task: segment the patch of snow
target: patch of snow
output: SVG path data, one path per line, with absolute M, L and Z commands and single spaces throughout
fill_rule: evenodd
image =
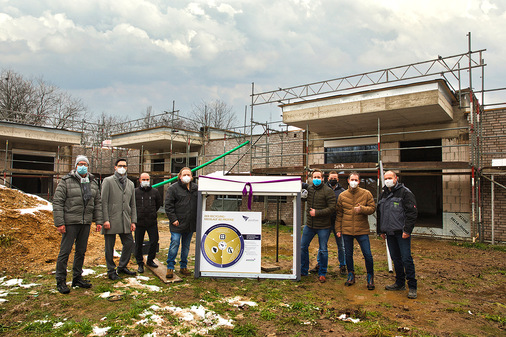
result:
M 90 269 L 83 269 L 82 276 L 86 276 L 91 275 L 97 273 L 94 270 Z
M 339 316 L 338 319 L 344 321 L 349 321 L 355 323 L 361 322 L 360 321 L 360 319 L 355 319 L 351 317 L 347 317 L 347 315 L 345 314 L 343 314 Z
M 104 336 L 108 333 L 106 332 L 112 327 L 99 328 L 101 327 L 94 326 L 93 329 L 91 336 Z
M 0 303 L 3 303 L 9 301 L 5 299 L 0 299 Z
M 105 292 L 101 294 L 100 293 L 99 297 L 104 298 L 108 298 L 110 296 L 110 292 Z
M 225 300 L 225 301 L 232 305 L 237 307 L 241 307 L 245 305 L 251 306 L 255 306 L 259 305 L 255 302 L 250 301 L 246 301 L 242 299 L 238 296 L 235 297 L 226 299 Z

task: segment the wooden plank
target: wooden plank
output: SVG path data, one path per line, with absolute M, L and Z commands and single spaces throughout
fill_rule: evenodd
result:
M 279 270 L 282 268 L 279 266 L 273 265 L 269 265 L 265 264 L 261 266 L 261 270 L 265 272 L 270 272 Z
M 179 276 L 174 273 L 174 275 L 172 279 L 168 279 L 166 278 L 166 274 L 167 270 L 166 265 L 163 264 L 156 258 L 152 261 L 159 266 L 156 268 L 151 267 L 147 265 L 147 255 L 143 256 L 144 265 L 145 269 L 147 267 L 152 273 L 159 277 L 161 281 L 167 284 L 179 282 L 182 282 L 182 280 Z

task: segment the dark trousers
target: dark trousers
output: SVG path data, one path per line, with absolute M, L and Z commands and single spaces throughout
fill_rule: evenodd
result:
M 122 245 L 122 250 L 120 259 L 118 265 L 118 269 L 126 268 L 127 266 L 134 248 L 134 241 L 131 233 L 121 233 L 123 234 L 118 234 L 120 237 Z M 108 276 L 116 272 L 116 265 L 113 259 L 113 254 L 116 238 L 116 234 L 104 234 L 105 246 L 105 256 Z
M 387 235 L 387 242 L 391 258 L 393 262 L 396 275 L 396 284 L 404 286 L 407 278 L 408 288 L 417 289 L 417 281 L 415 275 L 415 268 L 411 253 L 411 236 L 405 239 L 402 238 L 402 233 L 391 235 Z
M 137 226 L 135 233 L 135 254 L 137 265 L 143 263 L 143 242 L 146 231 L 148 234 L 150 244 L 148 254 L 147 261 L 152 261 L 156 256 L 156 251 L 158 246 L 159 236 L 158 228 L 156 224 L 151 226 L 145 227 Z
M 66 280 L 68 259 L 75 242 L 75 249 L 73 265 L 73 278 L 75 279 L 81 277 L 82 271 L 90 230 L 90 225 L 66 225 L 66 232 L 62 234 L 59 254 L 57 258 L 56 269 L 55 275 L 57 280 Z

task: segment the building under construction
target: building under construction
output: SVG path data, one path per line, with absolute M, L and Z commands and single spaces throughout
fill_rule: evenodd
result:
M 151 173 L 153 184 L 172 178 L 184 165 L 194 168 L 248 141 L 247 145 L 198 171 L 197 176 L 219 171 L 225 174 L 284 175 L 300 176 L 302 181 L 306 181 L 311 170 L 338 171 L 341 186 L 347 187 L 346 178 L 351 171 L 358 171 L 361 176 L 361 185 L 377 197 L 381 186 L 381 171 L 394 170 L 416 196 L 419 213 L 415 234 L 446 238 L 506 243 L 506 133 L 503 126 L 506 121 L 506 102 L 484 103 L 486 94 L 493 91 L 504 93 L 505 88 L 485 90 L 484 85 L 484 50 L 470 51 L 462 54 L 366 73 L 265 92 L 258 92 L 252 87 L 249 124 L 233 130 L 222 130 L 203 125 L 199 131 L 184 130 L 175 126 L 178 111 L 152 116 L 147 124 L 135 120 L 124 124 L 121 132 L 99 135 L 98 139 L 111 141 L 94 144 L 85 143 L 83 136 L 90 124 L 78 123 L 66 130 L 21 124 L 14 120 L 0 121 L 0 144 L 4 145 L 0 159 L 5 184 L 51 199 L 59 178 L 70 171 L 78 154 L 86 154 L 90 159 L 90 170 L 101 177 L 112 174 L 115 159 L 128 158 L 130 178 L 136 179 L 141 171 Z M 252 209 L 262 212 L 264 220 L 292 223 L 293 209 L 286 197 L 255 197 Z M 255 109 L 266 104 L 276 104 L 282 112 L 282 123 L 259 123 L 254 120 Z M 208 202 L 228 210 L 246 209 L 245 196 L 221 195 Z M 371 217 L 371 231 L 375 231 L 375 218 Z M 101 132 L 94 126 L 94 133 Z

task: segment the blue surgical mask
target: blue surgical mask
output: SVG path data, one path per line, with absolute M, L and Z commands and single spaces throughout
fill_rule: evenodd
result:
M 322 180 L 318 178 L 313 178 L 313 185 L 315 186 L 319 186 L 322 182 Z
M 83 165 L 81 166 L 77 166 L 77 171 L 80 175 L 84 175 L 87 174 L 88 170 L 88 167 Z

